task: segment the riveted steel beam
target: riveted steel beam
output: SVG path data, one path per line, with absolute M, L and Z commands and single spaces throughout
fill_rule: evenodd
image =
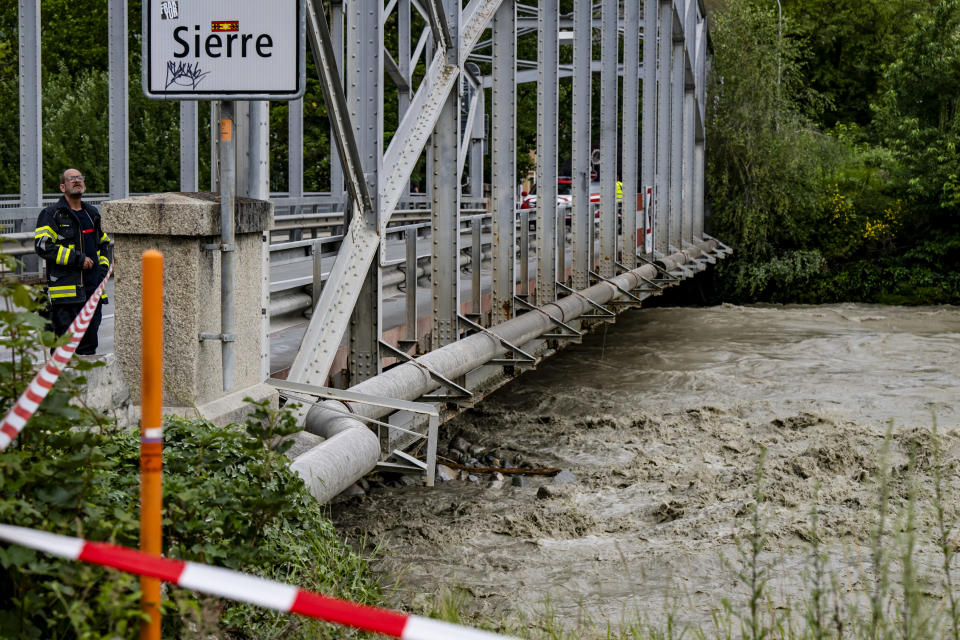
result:
M 617 235 L 617 211 L 618 207 L 617 190 L 617 164 L 619 93 L 616 69 L 619 47 L 619 36 L 616 28 L 619 10 L 619 0 L 602 0 L 601 62 L 600 151 L 600 215 L 599 232 L 600 238 L 597 271 L 603 278 L 612 278 L 615 274 Z
M 19 0 L 18 9 L 18 36 L 20 147 L 20 203 L 22 207 L 42 207 L 42 139 L 40 19 L 40 2 L 36 0 Z
M 669 240 L 670 203 L 672 133 L 671 123 L 672 90 L 673 25 L 674 15 L 673 0 L 659 1 L 657 93 L 657 113 L 656 184 L 654 195 L 655 228 L 654 232 L 655 242 L 654 251 L 667 254 Z
M 646 189 L 655 186 L 657 175 L 657 103 L 658 92 L 657 73 L 657 39 L 659 20 L 658 0 L 644 0 L 643 23 L 644 27 L 643 48 L 643 89 L 641 156 L 641 185 L 643 190 L 645 206 L 642 225 L 643 237 L 647 239 L 651 220 L 650 212 L 646 210 Z
M 194 101 L 181 101 L 179 106 L 180 116 L 180 188 L 181 192 L 194 192 L 199 191 L 198 133 L 198 103 Z
M 382 1 L 375 2 L 356 2 L 344 5 L 347 12 L 345 82 L 347 90 L 346 101 L 350 111 L 349 121 L 355 137 L 362 183 L 371 201 L 369 209 L 363 202 L 361 221 L 367 234 L 377 234 L 379 230 L 379 210 L 376 203 L 379 180 L 382 170 L 384 61 Z M 381 332 L 381 290 L 380 263 L 375 254 L 367 268 L 360 293 L 350 319 L 350 337 L 348 359 L 349 380 L 354 384 L 379 374 L 381 370 L 380 346 Z M 344 162 L 349 180 L 351 166 Z
M 431 214 L 432 232 L 431 286 L 432 292 L 431 346 L 435 348 L 456 342 L 459 336 L 459 267 L 460 169 L 459 160 L 462 141 L 460 134 L 460 91 L 453 90 L 447 95 L 432 136 L 433 161 L 432 208 Z M 460 11 L 460 0 L 445 0 L 446 15 L 444 21 L 452 36 L 456 37 Z
M 127 0 L 109 0 L 108 5 L 108 97 L 109 186 L 110 196 L 115 199 L 126 198 L 129 194 L 129 172 L 128 85 Z
M 590 2 L 574 3 L 573 27 L 574 31 L 573 48 L 573 67 L 577 72 L 573 74 L 572 137 L 572 202 L 571 221 L 572 243 L 572 283 L 574 289 L 579 290 L 589 286 L 589 273 L 594 267 L 590 264 L 593 218 L 592 208 L 590 204 L 591 144 L 591 113 L 592 75 L 589 71 L 592 63 L 592 7 Z
M 493 251 L 491 302 L 492 324 L 499 324 L 513 317 L 515 259 L 516 107 L 516 37 L 516 13 L 515 0 L 504 0 L 495 15 L 493 22 L 492 91 L 491 190 Z
M 538 17 L 538 41 L 539 77 L 537 89 L 537 139 L 536 143 L 537 163 L 537 269 L 536 306 L 542 306 L 556 299 L 557 191 L 557 177 L 558 83 L 557 79 L 558 49 L 558 0 L 548 0 L 540 6 Z
M 674 40 L 672 49 L 671 66 L 671 87 L 670 122 L 671 137 L 670 152 L 669 231 L 668 247 L 682 248 L 681 233 L 682 228 L 683 166 L 683 122 L 685 87 L 685 52 L 682 40 Z
M 623 185 L 621 210 L 622 214 L 620 252 L 622 265 L 631 270 L 636 267 L 637 221 L 637 197 L 640 190 L 638 184 L 639 137 L 640 131 L 638 126 L 639 110 L 639 77 L 635 74 L 624 74 L 623 81 L 622 114 L 623 112 L 621 179 Z M 632 67 L 639 60 L 639 33 L 640 3 L 636 0 L 626 0 L 624 7 L 623 51 L 625 68 Z

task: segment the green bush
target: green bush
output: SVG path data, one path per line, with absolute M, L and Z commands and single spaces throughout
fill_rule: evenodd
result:
M 301 479 L 290 471 L 282 452 L 289 443 L 280 437 L 296 429 L 291 415 L 258 405 L 244 427 L 220 428 L 199 420 L 168 419 L 165 424 L 164 475 L 164 549 L 167 556 L 249 572 L 360 602 L 377 602 L 380 596 L 363 559 L 341 543 L 321 507 L 307 492 Z M 94 366 L 83 361 L 63 375 L 17 440 L 0 453 L 0 522 L 133 547 L 138 545 L 139 463 L 139 433 L 110 423 L 100 414 L 75 402 L 76 392 L 84 382 L 83 371 Z M 133 576 L 80 563 L 58 559 L 15 545 L 0 544 L 0 638 L 105 638 L 134 636 L 140 622 L 138 580 Z M 320 623 L 167 587 L 164 624 L 165 636 L 176 637 L 194 633 L 237 638 L 278 637 L 351 637 L 355 634 Z M 0 380 L 0 415 L 4 415 L 29 381 L 37 364 L 39 344 L 45 349 L 56 342 L 37 312 L 37 290 L 12 280 L 0 283 L 4 306 L 0 314 Z M 8 257 L 0 256 L 7 270 L 14 265 Z

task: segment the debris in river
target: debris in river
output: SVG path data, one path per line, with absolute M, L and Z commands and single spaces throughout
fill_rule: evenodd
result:
M 507 475 L 532 475 L 555 476 L 564 472 L 558 468 L 517 468 L 495 467 L 478 467 L 466 465 L 462 465 L 452 460 L 444 458 L 442 463 L 450 468 L 477 474 L 490 474 L 499 473 Z M 573 481 L 577 480 L 574 475 Z M 568 475 L 573 476 L 573 474 Z

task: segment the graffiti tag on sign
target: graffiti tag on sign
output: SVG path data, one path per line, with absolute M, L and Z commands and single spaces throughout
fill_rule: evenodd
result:
M 178 0 L 164 0 L 160 2 L 160 11 L 161 19 L 177 19 L 179 16 L 179 11 Z
M 170 61 L 167 62 L 167 74 L 166 89 L 173 85 L 178 85 L 195 89 L 202 79 L 210 73 L 201 70 L 199 64 Z

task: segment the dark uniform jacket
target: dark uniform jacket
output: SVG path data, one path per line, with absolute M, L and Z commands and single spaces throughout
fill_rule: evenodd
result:
M 35 252 L 45 260 L 50 303 L 56 304 L 86 302 L 87 293 L 98 285 L 106 275 L 112 258 L 112 240 L 102 231 L 100 214 L 97 208 L 87 203 L 82 203 L 83 210 L 89 215 L 94 227 L 87 230 L 76 213 L 72 211 L 64 196 L 46 208 L 39 214 L 35 231 Z M 84 234 L 93 233 L 96 255 L 85 256 L 83 252 Z M 94 267 L 86 272 L 81 269 L 86 256 L 94 261 Z M 104 294 L 102 301 L 107 302 Z

